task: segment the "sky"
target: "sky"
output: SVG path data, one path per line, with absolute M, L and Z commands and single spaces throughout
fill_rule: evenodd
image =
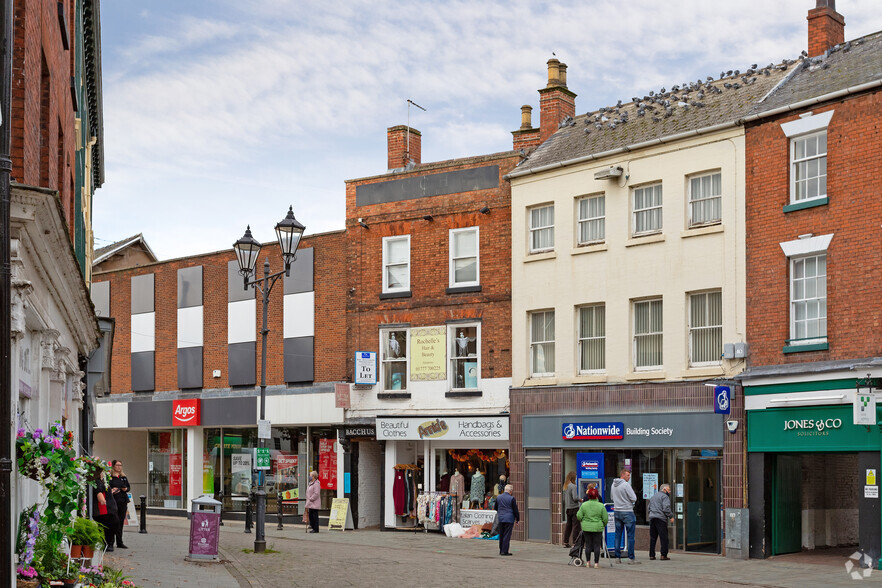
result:
M 408 98 L 427 110 L 410 109 L 410 125 L 421 132 L 423 163 L 511 150 L 523 103 L 534 107 L 533 126 L 539 127 L 537 90 L 547 83 L 546 61 L 553 55 L 568 65 L 567 85 L 576 95 L 577 115 L 667 86 L 795 57 L 807 46 L 807 11 L 815 6 L 815 0 L 677 0 L 665 3 L 650 0 L 557 2 L 518 0 L 427 1 L 197 0 L 105 0 L 101 6 L 105 165 L 105 184 L 95 193 L 93 220 L 96 249 L 141 232 L 160 260 L 229 249 L 250 223 L 255 239 L 274 242 L 274 227 L 291 206 L 308 235 L 345 228 L 345 180 L 386 174 L 386 128 L 408 122 Z M 846 40 L 882 30 L 880 0 L 839 0 L 836 7 L 846 20 Z

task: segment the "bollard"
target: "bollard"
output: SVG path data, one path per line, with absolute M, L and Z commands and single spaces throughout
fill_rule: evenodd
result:
M 140 495 L 140 527 L 139 534 L 147 534 L 146 525 L 146 515 L 147 511 L 146 504 L 146 495 Z
M 277 530 L 283 530 L 283 506 L 282 495 L 281 491 L 277 490 L 277 515 L 278 521 Z
M 223 502 L 224 502 L 223 498 L 224 496 L 222 488 L 219 494 L 218 498 L 221 503 L 221 509 L 219 522 L 219 526 L 224 526 L 223 517 Z
M 251 534 L 251 528 L 253 523 L 252 518 L 252 499 L 253 495 L 249 495 L 249 498 L 246 503 L 245 522 L 245 528 L 244 533 Z

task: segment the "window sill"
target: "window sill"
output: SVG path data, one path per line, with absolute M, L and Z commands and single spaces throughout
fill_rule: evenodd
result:
M 608 382 L 608 378 L 606 374 L 580 374 L 575 377 L 573 381 L 574 384 L 604 383 Z
M 448 287 L 444 292 L 449 295 L 453 294 L 468 293 L 474 293 L 483 291 L 481 285 L 476 285 L 472 286 L 460 286 Z
M 785 345 L 782 350 L 785 354 L 816 351 L 826 351 L 829 347 L 828 342 L 824 342 L 805 344 L 797 344 Z
M 377 398 L 381 400 L 407 400 L 411 398 L 411 394 L 408 392 L 381 392 L 377 394 Z
M 685 230 L 681 232 L 681 238 L 686 238 L 704 235 L 722 233 L 724 232 L 724 228 L 722 224 L 714 224 L 716 225 L 703 226 L 691 228 Z
M 445 393 L 445 397 L 450 398 L 457 398 L 478 397 L 482 396 L 482 390 L 452 390 Z
M 828 205 L 828 197 L 824 197 L 811 200 L 785 205 L 782 212 L 786 213 L 804 209 Z
M 557 377 L 540 377 L 538 378 L 529 378 L 524 381 L 524 386 L 552 386 L 557 384 Z
M 404 298 L 408 298 L 412 296 L 412 292 L 409 290 L 405 291 L 397 292 L 385 292 L 380 294 L 379 297 L 380 300 L 391 299 Z
M 643 236 L 635 236 L 627 240 L 624 247 L 630 247 L 654 243 L 665 242 L 665 235 L 661 233 L 655 233 Z
M 724 371 L 722 365 L 714 365 L 710 366 L 705 366 L 691 367 L 686 369 L 681 372 L 681 377 L 686 378 L 716 376 L 720 376 L 724 374 Z
M 592 253 L 597 252 L 607 251 L 608 249 L 607 244 L 604 242 L 600 243 L 597 243 L 578 246 L 571 251 L 571 255 L 576 255 Z
M 544 252 L 531 253 L 524 258 L 524 263 L 546 260 L 556 258 L 556 251 L 548 251 Z
M 662 370 L 648 370 L 646 371 L 636 371 L 626 375 L 624 379 L 627 381 L 657 380 L 666 378 L 666 373 Z

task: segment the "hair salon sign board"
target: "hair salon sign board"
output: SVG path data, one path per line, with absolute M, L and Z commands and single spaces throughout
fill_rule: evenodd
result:
M 434 440 L 457 441 L 509 441 L 509 416 L 445 416 L 443 417 L 378 417 L 376 424 L 376 440 Z

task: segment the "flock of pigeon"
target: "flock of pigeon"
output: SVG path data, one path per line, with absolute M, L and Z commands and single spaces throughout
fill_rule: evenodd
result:
M 807 52 L 803 51 L 797 60 L 785 59 L 778 65 L 771 63 L 761 69 L 755 63 L 742 73 L 739 69 L 720 72 L 719 80 L 724 80 L 722 84 L 715 84 L 716 79 L 708 75 L 706 79 L 672 86 L 670 90 L 662 88 L 657 92 L 651 91 L 644 97 L 632 97 L 632 102 L 636 108 L 636 117 L 649 117 L 654 123 L 673 116 L 676 107 L 687 111 L 693 108 L 705 108 L 704 98 L 706 94 L 722 94 L 724 90 L 735 90 L 755 84 L 759 76 L 770 76 L 773 70 L 785 71 L 792 65 L 800 61 L 802 69 L 817 66 L 826 69 L 830 66 L 826 61 L 826 57 L 838 51 L 848 52 L 854 46 L 861 44 L 860 39 L 833 46 L 825 56 L 809 58 Z M 589 135 L 593 130 L 612 129 L 629 122 L 629 110 L 623 110 L 623 104 L 620 99 L 615 106 L 601 108 L 586 115 L 584 133 Z M 575 120 L 569 116 L 559 123 L 559 128 L 575 126 Z

